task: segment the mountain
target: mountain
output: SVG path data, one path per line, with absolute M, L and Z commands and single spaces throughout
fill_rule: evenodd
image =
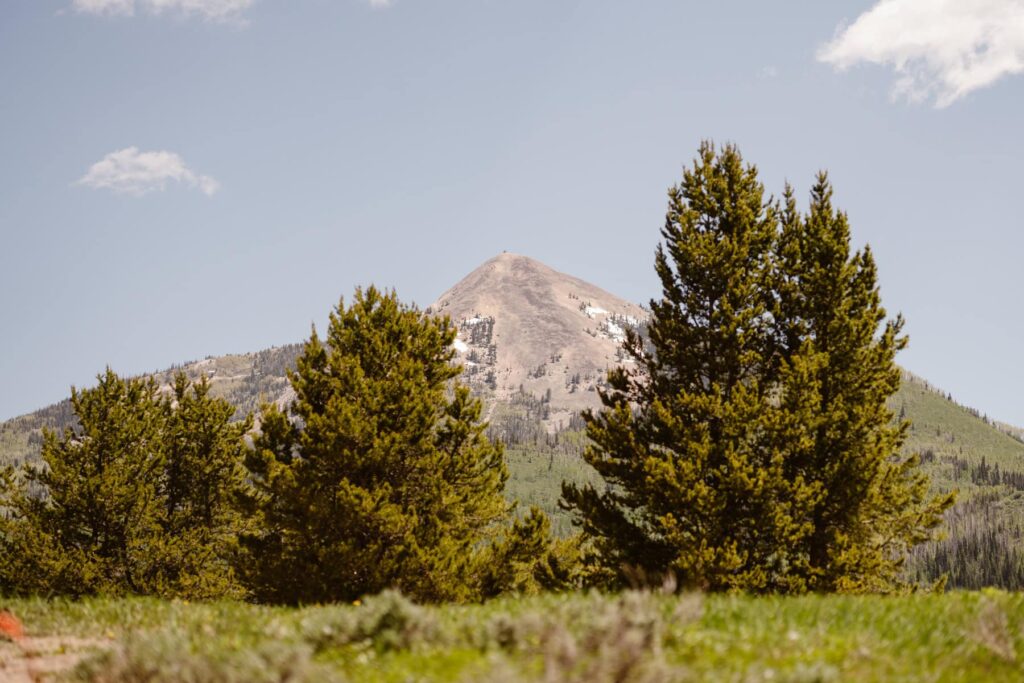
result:
M 492 405 L 503 403 L 522 393 L 545 398 L 549 406 L 544 418 L 550 425 L 568 424 L 572 414 L 598 405 L 596 388 L 603 384 L 608 369 L 627 360 L 620 349 L 627 328 L 639 328 L 649 315 L 644 309 L 577 278 L 559 272 L 531 258 L 505 252 L 487 261 L 443 294 L 426 310 L 451 317 L 459 331 L 456 347 L 466 381 Z
M 534 436 L 579 426 L 578 412 L 599 406 L 596 389 L 603 384 L 607 368 L 626 361 L 619 346 L 627 328 L 642 329 L 649 315 L 646 309 L 575 277 L 557 271 L 530 257 L 503 252 L 481 265 L 440 296 L 425 311 L 450 317 L 458 328 L 457 358 L 464 368 L 464 378 L 485 401 L 492 421 L 502 423 L 512 416 L 544 425 Z M 913 421 L 907 447 L 927 454 L 926 461 L 945 462 L 952 473 L 955 459 L 971 466 L 982 462 L 1024 472 L 1024 431 L 991 421 L 974 410 L 960 405 L 924 380 L 905 371 L 903 385 L 891 402 L 893 410 Z M 161 383 L 169 386 L 173 373 L 181 369 L 194 379 L 204 374 L 213 385 L 213 393 L 231 400 L 241 415 L 257 408 L 261 401 L 288 402 L 291 393 L 285 374 L 302 348 L 299 343 L 252 353 L 221 356 L 186 363 L 152 374 Z M 63 428 L 74 423 L 67 400 L 0 424 L 0 461 L 22 461 L 38 452 L 41 427 Z
M 455 347 L 467 381 L 486 402 L 492 437 L 505 442 L 511 471 L 510 496 L 539 505 L 553 517 L 556 529 L 567 533 L 570 521 L 557 506 L 561 480 L 592 481 L 595 473 L 579 458 L 585 443 L 579 411 L 599 406 L 597 391 L 608 368 L 624 361 L 619 345 L 628 327 L 643 329 L 649 314 L 644 308 L 525 256 L 503 253 L 487 261 L 440 296 L 426 311 L 451 317 L 459 329 Z M 911 570 L 924 578 L 950 572 L 953 585 L 970 587 L 992 583 L 1010 588 L 1024 587 L 1024 431 L 991 421 L 977 411 L 959 404 L 924 380 L 905 371 L 901 388 L 889 403 L 894 412 L 911 420 L 905 451 L 918 453 L 937 490 L 960 489 L 962 501 L 951 516 L 949 540 L 928 546 L 912 557 Z M 256 409 L 263 400 L 286 404 L 292 395 L 285 374 L 302 348 L 297 344 L 252 353 L 206 358 L 153 374 L 165 386 L 176 370 L 209 378 L 215 395 L 226 397 L 237 407 L 239 416 Z M 0 463 L 28 461 L 38 456 L 42 427 L 63 429 L 75 421 L 67 400 L 0 424 Z
M 212 394 L 229 400 L 237 408 L 236 417 L 240 417 L 249 412 L 256 410 L 262 401 L 286 402 L 292 392 L 286 377 L 286 370 L 292 366 L 302 347 L 298 343 L 252 353 L 227 355 L 184 363 L 150 374 L 168 391 L 174 374 L 182 370 L 193 380 L 205 375 L 212 385 Z M 75 423 L 69 399 L 66 399 L 29 414 L 13 418 L 0 424 L 0 466 L 6 462 L 22 463 L 37 456 L 42 442 L 41 429 L 46 428 L 61 430 Z
M 596 389 L 603 384 L 607 368 L 626 361 L 619 347 L 627 328 L 643 328 L 649 314 L 646 309 L 575 277 L 557 271 L 530 257 L 503 252 L 481 265 L 440 296 L 426 310 L 430 313 L 449 316 L 458 327 L 457 358 L 464 368 L 464 378 L 485 401 L 493 424 L 502 428 L 513 421 L 543 427 L 531 431 L 534 442 L 545 442 L 545 435 L 579 426 L 578 412 L 599 406 Z M 992 421 L 972 409 L 962 406 L 924 380 L 905 371 L 902 389 L 891 400 L 893 410 L 913 421 L 907 448 L 926 453 L 928 463 L 944 464 L 940 476 L 953 482 L 956 469 L 984 463 L 1024 472 L 1024 432 Z M 299 343 L 252 353 L 221 356 L 186 363 L 152 374 L 159 382 L 169 386 L 173 373 L 181 369 L 194 378 L 205 375 L 213 385 L 213 393 L 231 400 L 241 414 L 256 409 L 262 401 L 287 402 L 291 394 L 285 374 L 302 348 Z M 41 427 L 64 428 L 74 422 L 67 400 L 0 424 L 0 461 L 24 461 L 38 453 Z M 524 439 L 506 430 L 498 438 L 523 444 Z

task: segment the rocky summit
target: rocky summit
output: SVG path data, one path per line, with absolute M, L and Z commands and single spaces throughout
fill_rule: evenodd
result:
M 544 398 L 551 408 L 546 417 L 550 425 L 565 422 L 575 412 L 598 405 L 596 388 L 604 382 L 608 368 L 629 361 L 620 350 L 626 329 L 641 326 L 649 315 L 644 309 L 580 279 L 555 270 L 532 258 L 507 252 L 490 259 L 440 296 L 428 309 L 430 313 L 448 315 L 459 329 L 456 347 L 466 380 L 478 394 L 491 399 L 492 405 L 524 393 Z

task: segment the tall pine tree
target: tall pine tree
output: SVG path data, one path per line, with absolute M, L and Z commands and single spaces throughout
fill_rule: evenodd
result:
M 594 546 L 604 580 L 616 583 L 632 572 L 651 578 L 673 573 L 683 584 L 714 590 L 739 589 L 756 591 L 883 590 L 897 583 L 900 550 L 929 536 L 948 500 L 926 500 L 927 482 L 915 471 L 915 461 L 899 458 L 903 427 L 893 427 L 885 401 L 897 386 L 899 375 L 892 358 L 901 345 L 898 320 L 877 333 L 884 317 L 869 252 L 850 256 L 845 221 L 816 199 L 807 221 L 799 215 L 789 193 L 783 207 L 766 197 L 755 168 L 744 164 L 736 147 L 715 148 L 706 142 L 680 185 L 670 191 L 669 209 L 654 263 L 664 294 L 653 302 L 648 340 L 629 333 L 624 346 L 634 368 L 611 371 L 602 410 L 585 418 L 592 445 L 584 456 L 605 479 L 606 488 L 564 486 L 563 498 Z
M 887 321 L 877 282 L 877 270 L 870 248 L 851 253 L 848 218 L 832 206 L 832 188 L 825 173 L 820 173 L 813 187 L 807 216 L 799 215 L 791 188 L 786 187 L 778 253 L 780 276 L 777 316 L 782 356 L 813 366 L 814 402 L 801 420 L 806 448 L 798 468 L 803 476 L 821 484 L 809 517 L 811 531 L 788 550 L 806 562 L 800 573 L 808 589 L 830 591 L 884 591 L 900 585 L 903 564 L 910 547 L 928 539 L 955 497 L 951 494 L 930 497 L 927 477 L 918 469 L 918 456 L 901 457 L 908 422 L 893 415 L 886 402 L 899 388 L 900 374 L 894 355 L 906 345 L 901 316 Z
M 238 558 L 238 536 L 253 529 L 253 520 L 241 512 L 242 497 L 248 492 L 247 473 L 244 463 L 248 448 L 244 440 L 254 424 L 251 415 L 234 421 L 235 407 L 225 400 L 213 398 L 207 378 L 192 383 L 180 372 L 173 381 L 172 392 L 162 400 L 164 465 L 157 487 L 161 510 L 162 553 L 157 592 L 199 598 L 243 597 L 245 593 L 233 570 Z
M 779 485 L 778 473 L 768 470 L 762 423 L 771 406 L 776 360 L 772 358 L 771 291 L 773 272 L 771 249 L 776 233 L 777 218 L 753 167 L 745 167 L 737 150 L 728 146 L 719 157 L 711 145 L 704 145 L 695 166 L 686 170 L 682 184 L 670 191 L 669 208 L 654 266 L 663 286 L 663 299 L 653 301 L 648 344 L 631 332 L 623 345 L 636 369 L 616 369 L 609 374 L 610 391 L 601 393 L 604 411 L 586 416 L 588 435 L 593 443 L 584 456 L 604 478 L 608 488 L 564 486 L 564 499 L 598 549 L 608 580 L 620 579 L 623 568 L 651 577 L 673 572 L 687 585 L 717 589 L 763 585 L 765 521 Z
M 472 600 L 481 595 L 481 566 L 498 552 L 510 507 L 501 495 L 507 476 L 501 447 L 485 438 L 480 402 L 454 381 L 461 369 L 452 364 L 455 329 L 447 318 L 434 318 L 400 302 L 394 293 L 371 288 L 357 291 L 350 307 L 342 301 L 331 315 L 325 341 L 313 332 L 289 377 L 296 396 L 287 413 L 272 405 L 264 408 L 260 435 L 249 463 L 254 482 L 252 506 L 260 518 L 261 531 L 246 538 L 250 584 L 259 597 L 275 602 L 306 603 L 354 599 L 387 588 L 397 588 L 419 601 Z

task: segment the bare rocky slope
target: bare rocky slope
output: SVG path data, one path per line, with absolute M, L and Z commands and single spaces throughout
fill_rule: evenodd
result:
M 603 383 L 609 368 L 627 361 L 620 349 L 627 328 L 639 328 L 649 316 L 643 308 L 613 295 L 600 288 L 521 255 L 503 253 L 487 261 L 438 298 L 427 311 L 450 316 L 459 331 L 456 347 L 466 380 L 480 394 L 500 404 L 522 393 L 544 398 L 549 406 L 543 417 L 548 424 L 567 423 L 573 413 L 598 404 L 596 388 Z

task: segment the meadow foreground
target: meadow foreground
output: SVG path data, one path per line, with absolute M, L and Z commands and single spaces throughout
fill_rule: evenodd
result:
M 150 599 L 16 600 L 7 605 L 26 624 L 23 644 L 0 643 L 0 682 L 33 680 L 242 682 L 247 681 L 648 681 L 923 681 L 1024 680 L 1019 658 L 1024 644 L 1024 598 L 1021 594 L 984 591 L 896 597 L 804 597 L 674 596 L 629 592 L 617 595 L 573 594 L 498 600 L 483 605 L 420 607 L 391 592 L 352 605 L 277 609 L 234 602 L 203 604 Z

